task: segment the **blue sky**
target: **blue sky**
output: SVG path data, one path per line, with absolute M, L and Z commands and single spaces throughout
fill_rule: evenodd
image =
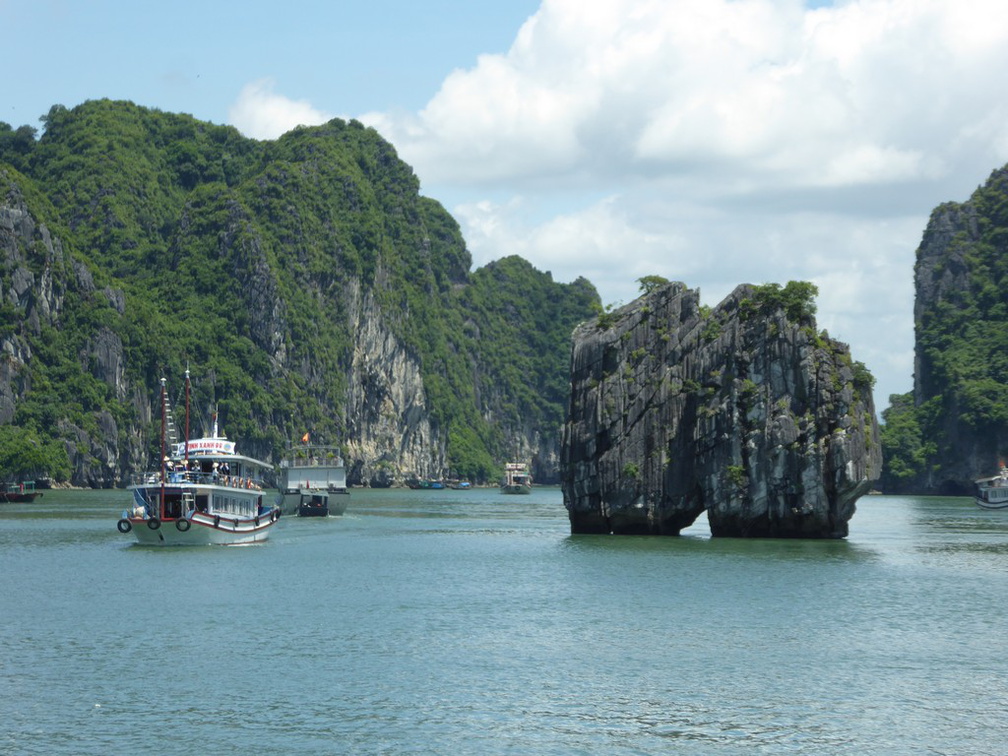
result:
M 1008 158 L 1008 17 L 999 0 L 600 0 L 537 0 L 314 2 L 176 2 L 159 6 L 122 0 L 0 0 L 7 68 L 0 87 L 0 121 L 35 125 L 54 103 L 69 107 L 104 96 L 234 125 L 251 138 L 273 138 L 298 124 L 351 116 L 377 128 L 418 173 L 423 193 L 440 201 L 460 222 L 476 266 L 514 252 L 565 283 L 582 274 L 596 285 L 605 303 L 627 303 L 637 295 L 637 278 L 654 273 L 700 288 L 704 301 L 713 305 L 739 284 L 808 279 L 819 285 L 819 321 L 877 375 L 876 404 L 912 388 L 914 254 L 934 206 L 964 199 Z

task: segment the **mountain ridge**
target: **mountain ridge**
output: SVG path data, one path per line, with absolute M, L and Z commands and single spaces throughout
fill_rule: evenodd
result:
M 249 453 L 271 460 L 304 431 L 343 445 L 352 482 L 387 486 L 410 475 L 455 474 L 488 482 L 511 457 L 532 459 L 539 480 L 558 479 L 559 440 L 566 402 L 563 380 L 571 330 L 600 309 L 598 294 L 585 278 L 563 285 L 514 256 L 475 270 L 456 222 L 436 201 L 419 195 L 419 180 L 380 134 L 353 121 L 298 128 L 274 141 L 250 141 L 231 128 L 121 102 L 100 100 L 49 111 L 41 138 L 26 147 L 22 132 L 0 124 L 1 209 L 11 220 L 0 232 L 4 256 L 3 349 L 16 356 L 0 386 L 0 400 L 7 408 L 7 429 L 66 446 L 67 457 L 46 464 L 78 485 L 118 486 L 151 457 L 153 390 L 162 374 L 178 383 L 186 365 L 192 365 L 197 403 L 217 402 L 227 429 Z

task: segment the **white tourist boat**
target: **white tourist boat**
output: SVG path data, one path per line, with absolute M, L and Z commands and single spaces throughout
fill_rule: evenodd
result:
M 226 545 L 249 544 L 265 540 L 280 516 L 279 508 L 264 502 L 262 474 L 272 468 L 270 464 L 236 453 L 235 444 L 219 431 L 215 412 L 208 435 L 174 444 L 168 437 L 173 426 L 163 378 L 161 384 L 162 422 L 162 449 L 160 469 L 145 473 L 129 487 L 133 495 L 132 508 L 123 511 L 117 526 L 120 532 L 134 534 L 138 543 L 146 545 Z M 189 375 L 186 371 L 186 424 L 188 428 Z
M 342 515 L 345 511 L 349 496 L 347 487 L 345 465 L 338 447 L 310 443 L 309 434 L 304 434 L 299 445 L 291 445 L 280 464 L 278 487 L 281 493 L 277 503 L 284 514 L 295 514 L 299 516 L 317 516 Z
M 977 492 L 974 500 L 978 506 L 987 509 L 1008 509 L 1008 468 L 1002 466 L 999 474 L 993 477 L 976 480 Z
M 505 494 L 530 494 L 532 487 L 532 477 L 529 471 L 528 465 L 523 463 L 506 463 L 505 468 L 505 475 L 501 487 L 501 492 Z

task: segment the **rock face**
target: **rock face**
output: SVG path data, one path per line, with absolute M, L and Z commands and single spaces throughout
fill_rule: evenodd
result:
M 12 423 L 19 402 L 31 388 L 28 367 L 33 357 L 27 334 L 38 336 L 43 327 L 60 327 L 67 293 L 72 291 L 80 299 L 95 297 L 106 299 L 122 314 L 124 306 L 123 292 L 109 288 L 97 291 L 89 269 L 65 253 L 60 239 L 52 235 L 46 225 L 37 221 L 30 212 L 19 187 L 4 171 L 0 171 L 0 274 L 11 284 L 0 293 L 0 303 L 15 312 L 23 327 L 12 329 L 0 338 L 3 358 L 0 362 L 0 423 Z M 118 428 L 109 412 L 99 411 L 93 418 L 99 434 L 89 434 L 81 429 L 61 423 L 73 472 L 72 483 L 93 487 L 108 487 L 118 484 L 143 456 L 138 427 Z M 83 367 L 108 386 L 117 398 L 126 399 L 130 390 L 125 380 L 123 346 L 119 336 L 107 328 L 99 327 L 91 338 L 86 339 L 77 357 Z M 139 416 L 150 418 L 148 409 Z
M 881 472 L 881 454 L 869 373 L 851 359 L 847 346 L 817 333 L 811 319 L 793 323 L 782 306 L 768 312 L 753 308 L 754 287 L 742 285 L 710 313 L 701 308 L 698 292 L 675 282 L 664 286 L 618 311 L 581 326 L 574 332 L 571 362 L 571 403 L 562 446 L 562 487 L 573 533 L 660 534 L 676 535 L 706 510 L 714 536 L 832 538 L 846 537 L 857 499 L 868 491 Z
M 934 209 L 916 253 L 914 318 L 915 326 L 915 350 L 913 398 L 925 443 L 931 447 L 914 475 L 886 492 L 952 495 L 970 495 L 975 491 L 974 480 L 994 474 L 1008 452 L 1008 425 L 1005 421 L 1006 387 L 1004 326 L 1008 311 L 1003 260 L 1008 259 L 1008 166 L 998 170 L 964 203 L 947 202 Z
M 348 472 L 348 480 L 376 487 L 386 487 L 397 481 L 401 470 L 415 470 L 419 476 L 433 475 L 445 466 L 445 450 L 431 421 L 419 362 L 385 325 L 381 312 L 371 292 L 363 292 L 356 280 L 348 289 L 346 299 L 356 340 L 348 381 L 345 415 L 348 419 L 348 457 L 353 466 Z
M 180 258 L 205 241 L 211 259 L 229 261 L 225 273 L 244 283 L 240 288 L 245 337 L 266 356 L 272 374 L 298 377 L 296 383 L 318 398 L 320 411 L 338 419 L 350 485 L 390 486 L 402 484 L 409 476 L 437 477 L 449 469 L 448 431 L 432 406 L 422 367 L 423 355 L 405 341 L 394 321 L 405 317 L 379 295 L 393 286 L 381 265 L 372 282 L 350 274 L 339 280 L 329 269 L 299 280 L 319 313 L 337 313 L 353 347 L 326 364 L 291 335 L 291 306 L 280 290 L 266 251 L 267 242 L 249 214 L 233 201 L 224 201 L 211 233 L 188 206 L 181 215 L 168 257 Z M 158 425 L 157 393 L 137 377 L 136 355 L 147 351 L 133 347 L 133 365 L 123 339 L 121 319 L 136 317 L 136 296 L 96 281 L 96 274 L 76 256 L 73 243 L 53 234 L 31 211 L 20 186 L 24 179 L 0 166 L 0 308 L 8 319 L 0 333 L 0 425 L 14 424 L 19 409 L 31 395 L 33 370 L 44 360 L 33 349 L 46 327 L 58 331 L 69 320 L 81 335 L 72 356 L 84 371 L 105 385 L 120 410 L 117 414 L 102 407 L 91 408 L 73 423 L 55 412 L 47 430 L 64 444 L 72 485 L 101 488 L 122 486 L 145 465 Z M 501 409 L 516 402 L 494 379 L 496 374 L 474 358 L 471 366 L 473 389 L 482 416 L 502 427 L 501 459 L 531 459 L 539 483 L 558 483 L 560 423 L 554 420 L 545 431 L 541 419 L 511 426 Z M 273 439 L 266 433 L 258 439 L 240 438 L 242 452 L 266 460 L 273 458 Z M 257 416 L 255 422 L 289 431 L 290 418 Z M 83 304 L 103 314 L 87 325 L 75 310 Z

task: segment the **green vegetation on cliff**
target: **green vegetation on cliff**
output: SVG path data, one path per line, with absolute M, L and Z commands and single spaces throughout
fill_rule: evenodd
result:
M 14 416 L 0 421 L 46 445 L 57 440 L 76 453 L 74 476 L 83 482 L 124 475 L 141 460 L 128 447 L 130 434 L 157 435 L 145 412 L 161 375 L 179 377 L 192 365 L 197 405 L 217 400 L 228 430 L 250 452 L 274 457 L 287 441 L 310 428 L 316 437 L 347 442 L 359 419 L 347 417 L 346 393 L 358 335 L 353 318 L 372 300 L 384 326 L 419 364 L 432 426 L 444 441 L 446 462 L 457 474 L 484 481 L 496 476 L 516 437 L 558 437 L 565 410 L 570 331 L 598 307 L 598 296 L 587 280 L 563 285 L 514 257 L 475 271 L 456 222 L 437 202 L 419 195 L 419 181 L 389 143 L 361 123 L 334 120 L 320 127 L 298 128 L 274 141 L 248 140 L 233 128 L 104 99 L 69 109 L 55 105 L 44 118 L 44 134 L 0 123 L 0 207 L 23 207 L 59 241 L 52 255 L 39 240 L 20 239 L 2 266 L 4 292 L 14 292 L 13 278 L 33 277 L 24 300 L 6 293 L 0 302 L 0 336 L 28 358 L 7 382 Z M 81 447 L 95 449 L 112 444 L 96 459 L 81 458 Z M 66 475 L 66 460 L 47 466 L 57 478 Z M 38 291 L 52 293 L 43 307 Z
M 886 491 L 920 491 L 967 492 L 971 477 L 992 473 L 999 457 L 1008 457 L 1008 272 L 1008 168 L 996 172 L 965 204 L 948 203 L 935 210 L 916 256 L 916 342 L 915 391 L 911 394 L 891 397 L 882 436 L 886 465 L 881 483 Z

